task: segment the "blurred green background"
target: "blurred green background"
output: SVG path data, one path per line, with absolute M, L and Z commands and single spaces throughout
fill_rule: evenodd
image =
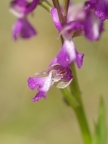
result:
M 32 103 L 31 98 L 35 95 L 36 91 L 32 91 L 28 88 L 27 84 L 27 80 L 29 76 L 34 76 L 34 72 L 40 71 L 46 69 L 49 63 L 57 53 L 60 47 L 60 40 L 56 39 L 58 33 L 54 26 L 50 16 L 46 11 L 39 6 L 34 13 L 34 17 L 30 16 L 29 17 L 30 22 L 34 25 L 38 32 L 38 36 L 29 40 L 24 40 L 20 39 L 16 42 L 12 39 L 11 32 L 11 27 L 16 19 L 8 10 L 9 6 L 9 0 L 4 1 L 0 1 L 0 144 L 53 144 L 81 144 L 83 143 L 82 139 L 76 118 L 73 110 L 66 105 L 63 100 L 63 97 L 58 89 L 54 87 L 49 91 L 48 95 L 46 100 L 42 99 L 37 103 Z M 75 43 L 79 51 L 85 54 L 83 67 L 81 69 L 77 69 L 78 78 L 80 86 L 82 93 L 82 97 L 84 104 L 86 113 L 92 133 L 93 131 L 93 123 L 97 120 L 97 116 L 99 103 L 99 97 L 103 93 L 106 106 L 106 114 L 108 120 L 108 103 L 107 105 L 108 97 L 108 25 L 107 27 L 108 22 L 105 22 L 105 31 L 102 35 L 100 41 L 92 43 L 88 41 L 83 37 L 75 38 Z

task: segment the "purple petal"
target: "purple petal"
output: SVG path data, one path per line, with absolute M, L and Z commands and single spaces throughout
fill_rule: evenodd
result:
M 37 79 L 34 77 L 29 77 L 28 80 L 28 85 L 32 91 L 33 90 L 38 86 L 38 83 L 35 82 L 39 79 Z
M 40 0 L 32 0 L 32 2 L 28 4 L 28 7 L 26 9 L 25 14 L 27 14 L 33 11 L 37 6 L 38 5 Z
M 12 2 L 11 0 L 11 4 L 10 2 L 11 6 L 15 6 L 16 5 L 20 7 L 26 7 L 28 4 L 28 0 L 13 0 Z
M 85 18 L 86 14 L 85 9 L 84 5 L 85 7 L 84 3 L 77 3 L 79 4 L 74 4 L 69 6 L 67 18 L 67 22 L 74 21 L 81 21 Z
M 33 90 L 37 88 L 38 91 L 34 98 L 32 100 L 33 102 L 38 101 L 43 97 L 44 98 L 46 98 L 47 93 L 52 85 L 55 84 L 56 86 L 56 87 L 60 88 L 64 88 L 68 86 L 71 82 L 73 79 L 72 72 L 70 68 L 68 67 L 63 67 L 62 65 L 58 64 L 53 64 L 55 65 L 51 65 L 47 70 L 40 72 L 36 74 L 36 77 L 29 77 L 28 80 L 28 84 L 29 88 Z
M 81 54 L 76 51 L 76 60 L 75 60 L 79 69 L 80 68 L 82 67 L 84 54 Z
M 12 12 L 16 17 L 20 18 L 24 17 L 26 9 L 26 8 L 28 4 L 27 0 L 13 0 L 10 4 L 10 12 Z
M 38 101 L 43 97 L 45 100 L 46 98 L 46 93 L 42 91 L 39 91 L 33 99 L 32 97 L 32 102 L 34 102 Z
M 32 77 L 28 78 L 28 85 L 30 89 L 34 90 L 36 87 L 38 89 L 38 93 L 36 95 L 32 100 L 32 101 L 36 101 L 40 100 L 41 96 L 42 97 L 46 98 L 46 95 L 53 83 L 52 82 L 52 78 L 51 80 L 52 76 L 52 73 L 49 73 L 49 75 L 45 77 Z
M 97 0 L 95 6 L 95 13 L 99 18 L 100 19 L 103 21 L 107 19 L 108 19 L 108 1 L 106 0 Z
M 62 28 L 62 24 L 60 22 L 57 10 L 56 8 L 52 8 L 50 12 L 52 17 L 52 19 L 56 28 L 60 31 Z
M 70 40 L 65 40 L 63 45 L 60 51 L 57 56 L 57 58 L 56 56 L 50 64 L 50 66 L 58 63 L 59 64 L 63 66 L 63 67 L 67 67 L 71 65 L 70 64 L 74 61 L 75 61 L 79 69 L 80 68 L 82 67 L 84 54 L 82 54 L 78 53 L 73 42 L 71 41 L 73 40 L 68 41 Z
M 70 40 L 76 31 L 82 31 L 83 29 L 83 25 L 80 23 L 76 21 L 73 21 L 68 23 L 64 26 L 63 27 L 61 31 L 60 30 L 59 36 L 62 35 L 65 40 L 68 39 L 66 40 Z
M 99 39 L 102 31 L 103 31 L 103 23 L 98 17 L 97 18 L 93 12 L 89 12 L 84 22 L 84 29 L 85 35 L 90 41 L 94 41 Z
M 22 25 L 22 22 L 19 20 L 18 19 L 14 25 L 13 25 L 12 29 L 12 33 L 14 40 L 17 40 L 18 35 L 21 33 L 23 23 Z
M 10 12 L 11 12 L 16 16 L 19 18 L 21 18 L 33 11 L 35 9 L 39 2 L 39 0 L 32 0 L 32 2 L 28 2 L 28 0 L 13 0 L 10 4 Z
M 23 18 L 22 19 L 18 19 L 14 25 L 13 25 L 12 29 L 12 33 L 14 40 L 17 40 L 18 36 L 22 37 L 23 38 L 30 38 L 36 35 L 36 31 L 35 30 L 32 26 L 27 20 L 28 19 Z
M 73 61 L 76 59 L 76 52 L 74 43 L 70 40 L 65 40 L 63 45 L 60 51 L 57 56 L 58 57 L 53 58 L 55 59 L 49 64 L 51 65 L 57 63 L 65 67 L 68 67 L 72 62 Z

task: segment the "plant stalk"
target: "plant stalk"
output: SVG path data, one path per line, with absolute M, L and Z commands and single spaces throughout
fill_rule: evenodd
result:
M 65 21 L 67 21 L 67 17 L 68 9 L 70 1 L 71 0 L 64 0 L 64 13 Z
M 50 3 L 46 0 L 43 0 L 39 2 L 40 7 L 41 6 L 49 12 L 50 12 L 50 11 L 52 7 Z
M 71 66 L 71 67 L 73 74 L 74 79 L 73 80 L 70 86 L 70 89 L 72 94 L 77 101 L 78 101 L 79 105 L 79 106 L 74 109 L 78 122 L 80 127 L 83 138 L 85 144 L 91 144 L 91 135 L 88 124 L 84 110 L 82 101 L 81 96 L 81 94 L 79 86 L 77 77 L 75 69 L 75 66 L 73 62 Z

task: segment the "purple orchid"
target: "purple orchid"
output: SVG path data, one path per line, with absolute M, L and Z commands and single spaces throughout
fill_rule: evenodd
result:
M 39 2 L 39 0 L 33 0 L 32 2 L 28 2 L 28 0 L 13 0 L 10 5 L 10 12 L 12 12 L 18 19 L 14 25 L 13 24 L 12 30 L 12 34 L 14 39 L 17 40 L 18 36 L 18 35 L 22 37 L 23 38 L 30 38 L 36 35 L 36 31 L 35 30 L 32 26 L 28 21 L 27 19 L 27 15 L 33 11 L 35 9 Z
M 71 82 L 73 78 L 71 70 L 67 67 L 64 67 L 58 64 L 53 64 L 55 65 L 51 65 L 48 69 L 48 70 L 40 72 L 41 73 L 37 73 L 35 77 L 29 77 L 28 80 L 28 85 L 30 88 L 30 89 L 34 90 L 36 87 L 38 90 L 38 91 L 36 95 L 32 100 L 34 102 L 39 100 L 43 97 L 44 98 L 46 98 L 47 93 L 52 86 L 54 84 L 55 84 L 57 88 L 64 88 L 68 86 Z
M 81 29 L 82 29 L 81 25 L 75 22 L 68 23 L 63 26 L 61 24 L 59 20 L 57 10 L 56 8 L 52 8 L 51 11 L 51 15 L 55 26 L 60 32 L 60 36 L 61 34 L 64 39 L 64 42 L 62 48 L 61 48 L 59 53 L 58 54 L 53 60 L 50 65 L 54 63 L 58 63 L 63 66 L 66 67 L 70 66 L 70 65 L 74 60 L 77 64 L 78 68 L 81 68 L 83 61 L 84 54 L 80 54 L 78 53 L 72 40 L 72 35 L 77 31 Z M 70 33 L 70 29 L 71 27 L 71 31 Z M 80 55 L 82 56 L 79 56 Z
M 72 40 L 65 40 L 63 46 L 62 44 L 62 48 L 61 48 L 59 53 L 58 54 L 52 61 L 50 64 L 51 65 L 55 63 L 57 63 L 65 67 L 69 67 L 72 62 L 75 61 L 78 67 L 78 68 L 82 68 L 81 67 L 83 63 L 83 60 L 84 54 L 81 54 L 77 52 L 74 44 Z
M 103 22 L 96 16 L 94 11 L 94 7 L 93 3 L 89 2 L 85 2 L 87 3 L 73 4 L 69 5 L 69 7 L 67 17 L 67 23 L 63 26 L 61 27 L 63 28 L 58 29 L 62 35 L 64 38 L 64 36 L 68 38 L 71 36 L 72 37 L 74 37 L 82 35 L 82 34 L 85 35 L 86 38 L 91 41 L 95 41 L 99 39 L 101 34 L 103 30 Z M 58 24 L 60 28 L 61 26 L 57 20 L 55 17 L 53 20 L 56 27 L 57 28 L 58 28 Z M 52 18 L 54 15 L 53 13 Z M 54 20 L 56 19 L 56 21 Z

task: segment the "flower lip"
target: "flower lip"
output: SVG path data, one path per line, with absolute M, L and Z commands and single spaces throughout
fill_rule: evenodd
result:
M 13 26 L 12 29 L 12 33 L 14 40 L 17 40 L 18 36 L 19 36 L 26 39 L 29 38 L 31 38 L 37 34 L 37 33 L 33 26 L 28 22 L 27 18 L 21 18 L 20 20 L 19 18 Z
M 34 90 L 36 87 L 38 91 L 34 98 L 31 100 L 34 102 L 40 100 L 40 98 L 43 98 L 41 97 L 46 98 L 46 95 L 53 83 L 51 79 L 52 75 L 52 73 L 48 73 L 50 74 L 46 77 L 41 77 L 43 78 L 39 77 L 29 77 L 28 80 L 28 85 L 30 88 L 30 89 Z

